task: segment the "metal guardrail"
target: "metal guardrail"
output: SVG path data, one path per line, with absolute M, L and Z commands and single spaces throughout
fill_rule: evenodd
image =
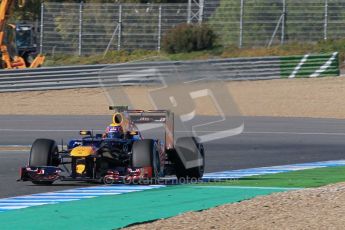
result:
M 203 61 L 178 61 L 148 62 L 105 65 L 94 65 L 72 66 L 41 68 L 37 69 L 15 70 L 5 70 L 0 72 L 0 92 L 9 92 L 62 89 L 100 87 L 102 82 L 108 85 L 135 85 L 161 83 L 160 77 L 166 77 L 173 78 L 177 74 L 186 81 L 205 77 L 226 80 L 248 80 L 271 79 L 287 77 L 298 77 L 339 76 L 338 57 L 338 53 L 332 53 L 334 54 L 297 56 L 291 57 L 271 57 L 218 59 Z

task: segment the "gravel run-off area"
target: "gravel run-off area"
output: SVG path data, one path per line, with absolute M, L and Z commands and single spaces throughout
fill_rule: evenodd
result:
M 125 229 L 131 229 L 135 230 L 144 229 L 222 229 L 263 229 L 261 230 L 271 229 L 344 229 L 345 223 L 345 206 L 343 205 L 345 201 L 345 182 L 312 189 L 307 189 L 277 193 L 267 196 L 257 197 L 253 199 L 231 204 L 228 204 L 199 212 L 190 212 L 174 217 L 149 223 L 133 226 Z
M 240 113 L 245 116 L 267 116 L 300 117 L 335 118 L 345 118 L 345 77 L 331 77 L 329 78 L 301 79 L 285 79 L 258 81 L 245 81 L 227 82 L 226 86 L 235 103 L 236 103 Z M 26 92 L 0 93 L 0 114 L 67 115 L 88 115 L 111 114 L 108 110 L 108 105 L 112 103 L 108 98 L 104 90 L 100 88 L 95 88 L 91 89 L 76 89 Z M 124 90 L 133 99 L 132 103 L 139 109 L 152 109 L 148 98 L 146 96 L 148 90 L 143 87 L 128 87 Z M 197 100 L 196 103 L 200 108 L 196 113 L 204 115 L 212 115 L 213 111 L 212 106 L 208 106 L 207 100 Z

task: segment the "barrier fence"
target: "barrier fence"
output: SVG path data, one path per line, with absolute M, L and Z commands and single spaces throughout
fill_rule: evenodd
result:
M 101 87 L 100 78 L 106 78 L 107 85 L 132 85 L 161 84 L 160 77 L 166 77 L 173 78 L 178 74 L 185 80 L 196 80 L 204 75 L 213 79 L 224 80 L 253 80 L 283 78 L 310 77 L 339 76 L 339 61 L 338 52 L 330 54 L 281 57 L 234 58 L 230 59 L 220 59 L 204 61 L 176 61 L 131 63 L 112 65 L 91 65 L 81 66 L 59 67 L 18 70 L 5 70 L 0 72 L 0 92 L 8 92 L 59 89 Z
M 161 49 L 164 35 L 168 30 L 181 23 L 206 23 L 210 25 L 218 36 L 218 43 L 226 46 L 247 47 L 264 47 L 294 42 L 314 42 L 331 39 L 345 38 L 345 1 L 341 0 L 212 0 L 186 0 L 186 4 L 154 4 L 80 3 L 43 2 L 41 8 L 40 37 L 40 49 L 42 53 L 55 55 L 59 53 L 80 55 L 101 54 L 114 50 L 132 50 L 136 49 L 157 50 Z

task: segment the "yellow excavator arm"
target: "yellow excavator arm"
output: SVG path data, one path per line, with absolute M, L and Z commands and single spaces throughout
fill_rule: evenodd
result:
M 31 64 L 30 66 L 26 66 L 26 64 L 24 58 L 17 55 L 13 57 L 11 57 L 8 51 L 7 46 L 4 42 L 4 38 L 7 18 L 11 16 L 10 13 L 10 9 L 15 0 L 1 0 L 0 7 L 0 46 L 1 58 L 3 63 L 3 67 L 6 69 L 21 68 L 35 68 L 40 66 L 43 64 L 45 57 L 41 54 L 37 56 Z M 18 0 L 17 3 L 19 7 L 24 7 L 25 5 L 25 0 Z
M 12 2 L 11 0 L 3 0 L 1 1 L 0 10 L 0 45 L 3 45 L 4 35 L 5 26 L 6 22 L 6 15 L 9 10 L 10 6 L 11 6 Z

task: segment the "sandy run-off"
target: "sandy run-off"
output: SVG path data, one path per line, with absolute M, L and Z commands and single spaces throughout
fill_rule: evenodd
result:
M 253 199 L 231 204 L 224 205 L 211 209 L 200 212 L 190 212 L 174 217 L 145 224 L 138 225 L 128 228 L 129 229 L 205 229 L 263 229 L 261 230 L 271 229 L 344 229 L 345 223 L 345 206 L 343 205 L 345 201 L 345 183 L 338 184 L 312 189 L 308 189 L 278 193 L 272 195 L 259 197 Z
M 341 77 L 331 78 L 303 79 L 287 79 L 256 81 L 245 81 L 227 82 L 226 85 L 241 114 L 245 116 L 273 116 L 296 117 L 340 118 L 345 118 L 345 78 Z M 0 114 L 64 115 L 89 115 L 112 114 L 108 109 L 109 101 L 106 93 L 100 88 L 95 88 L 91 89 L 77 89 L 27 92 L 0 93 Z M 127 87 L 124 91 L 134 99 L 133 103 L 139 109 L 152 109 L 149 100 L 145 95 L 145 91 L 144 87 Z M 209 115 L 213 115 L 214 111 L 213 106 L 209 106 L 206 99 L 198 99 L 196 102 L 198 109 L 198 114 Z

